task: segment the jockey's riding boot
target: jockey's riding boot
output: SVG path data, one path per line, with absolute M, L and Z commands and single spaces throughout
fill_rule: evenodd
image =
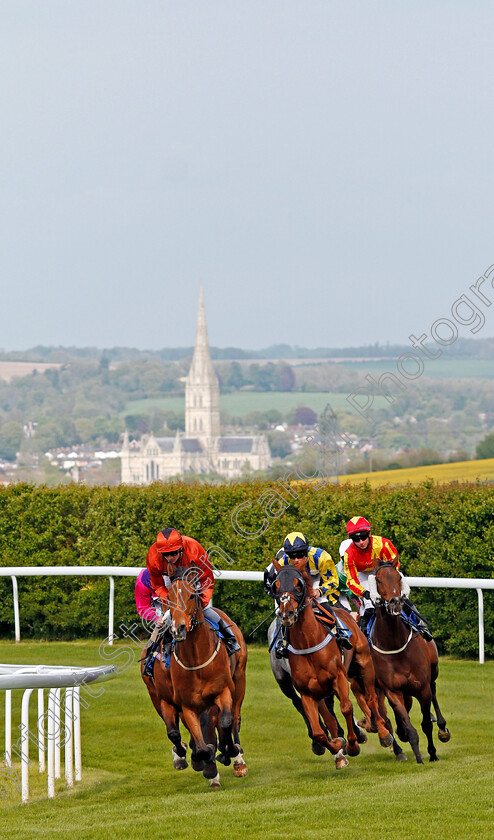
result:
M 416 628 L 422 637 L 427 641 L 432 641 L 433 637 L 427 626 L 424 621 L 420 618 L 416 618 Z
M 288 658 L 288 649 L 283 638 L 279 637 L 276 642 L 274 647 L 275 657 L 278 659 Z
M 374 614 L 374 609 L 368 607 L 364 612 L 359 618 L 359 627 L 367 637 L 367 628 L 370 621 Z
M 345 649 L 352 650 L 353 646 L 344 629 L 338 626 L 338 622 L 336 625 L 335 636 L 338 646 Z
M 432 641 L 433 637 L 425 622 L 425 621 L 415 606 L 409 599 L 405 599 L 404 604 L 408 609 L 409 615 L 411 622 L 426 641 Z
M 231 655 L 240 650 L 241 648 L 230 626 L 221 618 L 219 619 L 218 626 L 220 631 L 224 638 L 225 643 L 228 654 Z
M 151 641 L 148 647 L 146 653 L 144 666 L 143 671 L 143 676 L 153 677 L 154 671 L 154 661 L 156 652 L 159 645 L 159 641 Z

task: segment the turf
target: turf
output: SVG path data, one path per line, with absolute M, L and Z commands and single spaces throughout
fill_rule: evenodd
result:
M 374 734 L 346 770 L 336 771 L 330 754 L 314 757 L 301 719 L 278 690 L 270 671 L 266 648 L 250 648 L 247 691 L 243 712 L 242 743 L 250 774 L 244 779 L 235 779 L 230 768 L 220 767 L 222 789 L 211 792 L 201 773 L 173 771 L 170 746 L 163 725 L 153 709 L 135 662 L 114 680 L 101 686 L 104 690 L 99 698 L 90 698 L 90 708 L 82 713 L 83 743 L 83 781 L 69 792 L 63 781 L 58 782 L 56 799 L 46 800 L 46 777 L 38 777 L 36 765 L 31 769 L 32 802 L 22 806 L 15 784 L 0 777 L 0 836 L 12 838 L 88 838 L 129 840 L 155 838 L 213 840 L 277 838 L 350 837 L 380 840 L 445 838 L 487 840 L 493 837 L 494 804 L 492 794 L 494 735 L 492 720 L 494 693 L 494 663 L 442 660 L 437 694 L 453 738 L 448 744 L 437 744 L 440 761 L 429 765 L 423 736 L 420 730 L 425 765 L 417 765 L 407 744 L 404 748 L 409 761 L 398 764 L 389 750 L 381 749 Z M 101 664 L 97 642 L 4 644 L 0 642 L 0 662 L 89 665 Z M 17 709 L 22 692 L 17 691 L 13 705 Z M 31 704 L 34 727 L 35 699 Z M 416 711 L 412 720 L 419 725 Z

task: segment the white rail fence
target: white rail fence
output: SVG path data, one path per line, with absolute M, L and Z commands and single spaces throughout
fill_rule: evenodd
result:
M 0 567 L 0 576 L 10 576 L 12 580 L 14 604 L 15 641 L 20 641 L 20 622 L 17 577 L 22 576 L 101 576 L 109 578 L 108 643 L 112 644 L 114 633 L 114 597 L 115 577 L 137 577 L 142 567 L 86 566 L 67 566 L 43 567 Z M 494 579 L 467 578 L 406 577 L 410 587 L 457 589 L 476 589 L 478 598 L 478 618 L 479 662 L 483 665 L 485 658 L 484 611 L 483 590 L 494 590 Z M 246 571 L 214 570 L 215 578 L 223 580 L 254 581 L 262 581 L 264 572 Z
M 75 782 L 82 780 L 82 767 L 80 695 L 81 686 L 110 679 L 116 676 L 117 670 L 116 665 L 85 668 L 66 666 L 22 665 L 0 664 L 0 690 L 5 690 L 5 747 L 4 751 L 5 767 L 0 774 L 19 784 L 18 774 L 14 766 L 14 755 L 21 761 L 21 776 L 20 785 L 22 802 L 27 802 L 29 798 L 29 768 L 32 763 L 29 758 L 29 743 L 34 742 L 38 748 L 38 765 L 39 773 L 47 772 L 47 791 L 49 799 L 55 797 L 55 780 L 61 778 L 61 747 L 64 746 L 64 771 L 67 787 L 73 787 Z M 12 746 L 12 691 L 16 689 L 24 689 L 21 706 L 20 738 Z M 37 690 L 37 713 L 36 728 L 29 729 L 29 704 L 33 690 Z M 44 689 L 48 689 L 48 701 L 45 714 Z M 62 703 L 61 689 L 66 689 Z

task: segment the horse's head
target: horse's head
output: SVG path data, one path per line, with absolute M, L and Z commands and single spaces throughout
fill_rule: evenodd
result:
M 300 608 L 305 601 L 306 595 L 306 582 L 303 574 L 296 564 L 283 566 L 274 559 L 273 564 L 277 571 L 277 575 L 272 584 L 272 590 L 279 608 L 279 615 L 281 622 L 284 626 L 292 626 L 297 619 Z
M 184 641 L 187 633 L 195 627 L 198 622 L 198 613 L 200 609 L 200 595 L 202 590 L 196 569 L 191 568 L 180 571 L 182 573 L 172 581 L 168 594 L 168 601 L 171 619 L 171 634 L 176 642 Z
M 373 599 L 377 606 L 383 606 L 390 615 L 400 615 L 405 597 L 402 591 L 402 577 L 399 572 L 391 562 L 384 562 L 377 567 L 375 571 L 375 576 L 376 592 Z

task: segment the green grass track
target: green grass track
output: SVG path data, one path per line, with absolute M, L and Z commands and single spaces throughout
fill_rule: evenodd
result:
M 494 835 L 494 803 L 492 781 L 494 774 L 494 662 L 481 665 L 472 661 L 441 660 L 438 687 L 439 701 L 453 737 L 447 745 L 436 741 L 440 761 L 429 765 L 424 735 L 418 730 L 425 764 L 418 767 L 407 744 L 404 748 L 409 761 L 399 764 L 372 734 L 357 758 L 351 758 L 349 768 L 336 772 L 331 755 L 313 756 L 302 720 L 280 692 L 271 673 L 266 648 L 253 647 L 249 652 L 247 691 L 243 709 L 242 743 L 250 774 L 245 779 L 234 779 L 231 768 L 220 767 L 222 789 L 212 792 L 201 773 L 172 770 L 171 749 L 163 725 L 152 706 L 135 662 L 114 680 L 100 685 L 101 697 L 89 698 L 90 709 L 82 711 L 83 781 L 70 791 L 58 780 L 56 799 L 46 800 L 46 776 L 38 776 L 36 747 L 29 748 L 34 763 L 30 771 L 31 801 L 23 806 L 14 782 L 0 776 L 0 837 L 12 840 L 66 838 L 137 840 L 228 840 L 232 838 L 296 840 L 311 840 L 315 837 L 372 840 L 444 840 L 490 840 Z M 47 643 L 1 643 L 0 662 L 87 665 L 102 664 L 97 642 Z M 19 724 L 21 691 L 13 692 L 13 726 Z M 36 698 L 31 699 L 31 730 L 35 732 Z M 3 733 L 3 699 L 0 705 L 0 726 Z M 412 717 L 418 729 L 420 724 L 416 710 Z M 124 664 L 122 650 L 116 664 Z

